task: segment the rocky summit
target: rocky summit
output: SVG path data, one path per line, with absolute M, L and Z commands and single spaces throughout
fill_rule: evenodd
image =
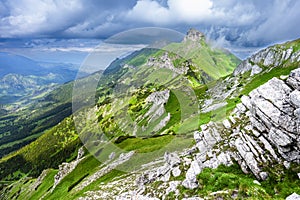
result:
M 161 51 L 144 50 L 114 62 L 110 69 L 110 73 L 104 74 L 104 79 L 99 81 L 95 105 L 81 109 L 55 126 L 38 139 L 15 153 L 3 158 L 0 163 L 1 174 L 1 199 L 76 199 L 83 200 L 106 199 L 137 199 L 141 200 L 174 199 L 196 200 L 209 199 L 281 199 L 292 200 L 299 199 L 300 186 L 300 40 L 293 41 L 272 46 L 260 51 L 238 64 L 234 56 L 222 50 L 216 50 L 206 43 L 204 34 L 191 28 L 181 43 L 171 44 Z M 183 48 L 187 60 L 173 52 L 180 52 Z M 223 66 L 222 73 L 216 72 L 219 66 Z M 90 77 L 79 80 L 86 84 Z M 127 91 L 116 95 L 115 91 Z M 21 163 L 17 167 L 11 163 Z
M 193 28 L 191 28 L 187 33 L 187 34 L 184 39 L 184 41 L 188 41 L 189 40 L 194 41 L 198 41 L 202 39 L 205 39 L 205 35 L 201 32 Z

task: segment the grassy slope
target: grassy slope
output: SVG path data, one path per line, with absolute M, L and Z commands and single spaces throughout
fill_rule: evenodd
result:
M 215 79 L 225 76 L 231 73 L 240 62 L 238 58 L 229 52 L 225 50 L 217 48 L 213 48 L 210 44 L 206 43 L 203 39 L 198 42 L 198 45 L 196 45 L 190 41 L 185 42 L 181 43 L 175 43 L 168 45 L 165 49 L 178 55 L 186 60 L 191 60 L 197 66 L 194 70 L 198 72 L 202 70 L 211 77 Z
M 4 115 L 1 115 L 0 120 L 0 158 L 10 153 L 19 149 L 35 140 L 40 136 L 47 130 L 53 127 L 66 118 L 72 114 L 72 94 L 74 82 L 69 82 L 58 87 L 54 90 L 37 99 L 30 103 L 27 107 L 23 108 L 18 111 Z M 98 72 L 88 77 L 77 80 L 77 84 L 84 82 L 87 82 L 91 79 L 98 76 Z M 80 97 L 80 92 L 78 94 Z
M 17 179 L 25 175 L 32 176 L 37 176 L 41 173 L 43 169 L 54 167 L 56 168 L 59 164 L 67 160 L 68 158 L 76 156 L 76 150 L 81 144 L 77 134 L 76 134 L 73 120 L 71 118 L 67 118 L 61 122 L 61 123 L 50 130 L 40 137 L 35 141 L 21 149 L 5 157 L 0 160 L 0 174 L 1 180 L 12 180 Z M 14 172 L 20 172 L 17 174 Z

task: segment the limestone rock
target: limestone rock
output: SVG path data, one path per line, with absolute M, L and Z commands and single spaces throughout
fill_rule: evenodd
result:
M 204 34 L 199 31 L 195 29 L 191 28 L 187 33 L 187 34 L 184 39 L 184 41 L 188 41 L 189 40 L 193 41 L 197 41 L 201 39 L 204 39 L 205 38 Z
M 294 193 L 290 195 L 285 199 L 288 200 L 300 200 L 300 195 L 296 194 L 298 193 Z
M 185 188 L 192 189 L 194 189 L 199 186 L 198 185 L 197 181 L 196 176 L 201 172 L 202 168 L 199 164 L 198 161 L 194 160 L 191 164 L 189 169 L 188 169 L 186 173 L 186 177 L 182 184 Z
M 49 170 L 50 169 L 45 169 L 47 170 L 43 170 L 39 177 L 37 179 L 32 186 L 31 189 L 32 190 L 34 191 L 35 190 L 40 186 L 40 183 L 41 185 L 43 181 L 47 174 L 48 174 Z
M 252 76 L 256 74 L 258 74 L 262 71 L 262 67 L 261 69 L 258 65 L 254 65 L 251 70 L 251 72 L 250 76 Z
M 232 128 L 231 127 L 231 125 L 228 119 L 225 119 L 223 122 L 224 127 L 228 129 Z
M 287 146 L 293 142 L 291 138 L 285 133 L 284 132 L 273 127 L 270 130 L 269 135 L 269 139 L 275 144 L 279 146 Z
M 83 147 L 81 147 L 78 151 L 77 159 L 76 160 L 69 163 L 61 163 L 63 164 L 59 165 L 59 169 L 58 173 L 54 176 L 54 183 L 52 188 L 51 191 L 53 191 L 60 181 L 71 172 L 72 172 L 79 163 L 83 158 L 82 158 L 85 152 Z
M 180 176 L 181 172 L 181 169 L 180 171 L 179 166 L 175 167 L 172 171 L 172 175 L 175 177 L 176 177 Z
M 288 79 L 287 80 L 287 84 L 288 84 L 295 89 L 300 90 L 300 68 L 298 68 L 292 71 L 291 72 Z
M 300 91 L 298 90 L 296 90 L 291 93 L 290 94 L 290 100 L 292 104 L 298 108 L 300 108 Z
M 169 181 L 169 186 L 166 190 L 166 194 L 169 194 L 170 192 L 174 192 L 176 193 L 174 194 L 179 193 L 177 189 L 178 185 L 179 187 L 180 181 L 171 181 L 170 183 Z
M 169 166 L 173 167 L 179 164 L 180 164 L 181 161 L 180 160 L 179 156 L 175 153 L 170 153 L 166 152 L 164 156 L 164 158 L 166 162 Z

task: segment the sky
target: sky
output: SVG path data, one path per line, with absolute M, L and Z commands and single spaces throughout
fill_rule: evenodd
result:
M 77 57 L 79 62 L 89 50 L 105 39 L 113 35 L 133 28 L 150 27 L 159 27 L 172 29 L 184 33 L 192 27 L 204 32 L 208 38 L 215 40 L 220 46 L 224 46 L 236 53 L 241 57 L 245 57 L 255 50 L 272 44 L 300 38 L 300 0 L 294 0 L 188 0 L 0 0 L 0 51 L 15 51 L 37 59 L 45 59 L 46 55 L 43 51 L 49 53 L 48 59 L 56 59 L 57 55 L 69 52 L 73 53 L 71 60 Z M 27 52 L 30 48 L 31 55 Z

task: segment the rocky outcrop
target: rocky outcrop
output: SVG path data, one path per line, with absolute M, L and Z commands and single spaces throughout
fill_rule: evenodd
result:
M 53 191 L 57 185 L 61 182 L 62 179 L 74 170 L 79 163 L 83 158 L 84 154 L 85 154 L 84 149 L 82 146 L 78 151 L 77 157 L 76 160 L 69 163 L 61 163 L 63 164 L 59 165 L 59 169 L 58 173 L 54 176 L 54 183 L 52 188 L 51 191 Z
M 45 177 L 46 177 L 50 170 L 48 169 L 44 170 L 43 171 L 37 179 L 33 184 L 31 188 L 32 191 L 37 190 L 37 189 L 42 183 Z
M 171 58 L 169 56 L 168 52 L 165 52 L 161 57 L 157 58 L 151 57 L 153 58 L 148 59 L 147 65 L 153 67 L 161 68 L 165 68 L 171 70 L 171 71 L 176 73 L 177 74 L 185 74 L 187 73 L 189 68 L 188 67 L 189 63 L 187 62 L 186 62 L 181 66 L 177 66 L 175 67 L 173 63 Z
M 299 118 L 298 111 L 300 107 L 299 101 L 300 93 L 294 80 L 299 80 L 300 68 L 292 71 L 286 81 L 274 78 L 254 90 L 247 96 L 241 97 L 242 103 L 238 104 L 232 115 L 221 124 L 211 122 L 201 127 L 203 131 L 194 133 L 196 145 L 199 150 L 204 156 L 198 156 L 197 160 L 201 165 L 217 156 L 218 151 L 214 153 L 214 156 L 208 156 L 213 152 L 209 151 L 215 146 L 222 150 L 228 146 L 233 151 L 225 153 L 229 165 L 231 160 L 237 161 L 245 172 L 251 172 L 259 179 L 263 180 L 267 178 L 267 172 L 263 171 L 264 166 L 294 162 L 300 164 L 300 145 Z M 221 162 L 217 157 L 216 161 L 212 162 L 217 165 Z M 222 145 L 218 145 L 218 141 L 222 141 Z M 213 157 L 208 160 L 207 157 Z
M 294 52 L 293 46 L 289 47 L 288 47 L 284 45 L 277 45 L 270 47 L 263 50 L 253 55 L 249 58 L 245 60 L 234 70 L 233 75 L 236 76 L 240 74 L 243 74 L 251 70 L 251 75 L 257 74 L 261 71 L 260 66 L 268 67 L 269 69 L 273 67 L 278 67 L 284 65 L 288 61 L 291 63 L 300 61 L 300 51 Z
M 134 155 L 134 151 L 131 151 L 127 153 L 122 153 L 117 159 L 110 163 L 106 165 L 100 166 L 100 169 L 92 175 L 84 179 L 83 182 L 82 182 L 73 189 L 77 191 L 81 190 L 104 175 L 108 173 L 114 169 L 118 166 L 126 162 Z
M 155 120 L 165 113 L 164 104 L 166 104 L 168 100 L 170 95 L 170 91 L 168 90 L 163 90 L 165 91 L 154 92 L 147 97 L 146 100 L 147 103 L 152 103 L 152 105 L 148 111 L 143 117 L 144 118 L 149 117 L 149 123 Z
M 180 158 L 176 153 L 165 153 L 164 158 L 165 163 L 163 166 L 153 169 L 146 171 L 136 180 L 136 184 L 142 187 L 146 184 L 155 181 L 160 180 L 166 182 L 167 180 L 168 182 L 171 175 L 171 173 L 176 176 L 179 176 L 181 173 L 180 169 L 178 167 L 180 163 L 181 163 Z
M 238 104 L 230 116 L 222 122 L 211 122 L 201 126 L 201 131 L 194 131 L 195 146 L 183 153 L 170 157 L 171 154 L 165 154 L 165 163 L 163 167 L 156 168 L 146 172 L 137 179 L 137 185 L 144 186 L 152 182 L 160 180 L 164 182 L 165 187 L 161 187 L 161 193 L 166 195 L 170 192 L 177 194 L 179 184 L 189 189 L 194 189 L 199 187 L 197 180 L 197 176 L 205 168 L 216 168 L 222 164 L 228 166 L 233 164 L 233 162 L 237 162 L 245 173 L 253 173 L 258 180 L 265 180 L 269 175 L 269 171 L 265 171 L 265 167 L 269 167 L 280 165 L 289 168 L 291 163 L 300 163 L 300 140 L 299 123 L 300 119 L 298 114 L 300 93 L 295 86 L 295 82 L 289 80 L 296 80 L 300 79 L 299 68 L 291 72 L 289 77 L 284 81 L 277 78 L 272 79 L 251 92 L 248 96 L 241 97 L 242 103 Z M 171 177 L 177 174 L 172 172 L 180 169 L 179 165 L 186 170 L 179 172 L 184 176 L 184 180 L 177 182 L 169 181 Z
M 162 91 L 154 92 L 149 95 L 146 99 L 145 102 L 146 100 L 147 105 L 151 105 L 148 111 L 143 115 L 139 116 L 138 120 L 137 121 L 147 120 L 148 124 L 152 123 L 159 119 L 161 121 L 158 121 L 152 131 L 153 132 L 157 132 L 163 128 L 169 121 L 171 116 L 170 117 L 170 113 L 167 113 L 164 107 L 164 105 L 168 102 L 170 94 L 170 90 L 164 90 Z M 142 126 L 142 131 L 146 130 L 146 127 Z M 165 113 L 166 115 L 165 117 L 161 119 Z M 135 129 L 137 129 L 137 125 L 136 124 Z
M 289 85 L 293 88 L 299 91 L 300 91 L 300 70 L 298 69 L 294 70 L 290 73 L 290 75 L 287 80 L 288 85 Z
M 184 42 L 188 41 L 189 40 L 194 41 L 198 41 L 205 38 L 205 35 L 199 31 L 195 29 L 191 28 L 187 33 L 185 37 L 184 38 Z

